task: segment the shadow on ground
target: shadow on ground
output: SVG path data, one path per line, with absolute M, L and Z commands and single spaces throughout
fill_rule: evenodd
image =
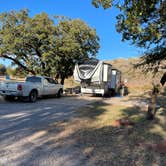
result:
M 121 110 L 124 118 L 128 118 L 134 120 L 136 125 L 127 127 L 121 126 L 123 127 L 114 127 L 109 125 L 102 127 L 94 126 L 90 128 L 84 128 L 80 130 L 71 137 L 76 136 L 78 142 L 81 147 L 83 153 L 87 155 L 87 161 L 86 159 L 84 165 L 109 165 L 113 166 L 119 165 L 123 166 L 124 165 L 128 166 L 129 165 L 137 165 L 139 166 L 144 165 L 148 166 L 157 165 L 166 166 L 166 154 L 161 154 L 160 152 L 154 151 L 143 145 L 153 143 L 157 143 L 161 141 L 166 139 L 166 121 L 161 121 L 165 115 L 162 115 L 159 119 L 158 117 L 153 121 L 145 121 L 145 113 L 143 112 L 137 107 L 131 107 Z
M 94 166 L 98 165 L 125 166 L 134 165 L 141 166 L 151 166 L 153 165 L 166 166 L 166 155 L 152 150 L 142 145 L 149 143 L 155 143 L 166 139 L 166 127 L 165 114 L 166 110 L 159 111 L 157 117 L 154 121 L 145 121 L 145 115 L 146 113 L 138 106 L 120 108 L 120 114 L 123 118 L 127 118 L 134 121 L 136 125 L 125 127 L 124 126 L 116 127 L 111 125 L 111 119 L 108 118 L 107 123 L 101 122 L 101 117 L 105 116 L 111 116 L 110 111 L 115 111 L 111 109 L 111 104 L 101 102 L 96 102 L 95 104 L 77 108 L 74 112 L 73 109 L 65 110 L 58 106 L 55 110 L 49 109 L 43 110 L 28 110 L 17 112 L 18 116 L 10 114 L 1 114 L 0 124 L 4 129 L 0 129 L 0 163 L 2 162 L 21 166 L 22 165 L 61 165 L 72 166 L 80 165 L 84 166 L 87 165 Z M 8 127 L 5 128 L 5 123 L 12 123 L 12 125 L 8 124 Z M 10 157 L 5 159 L 8 154 Z
M 42 100 L 42 99 L 35 103 L 29 103 L 16 101 L 10 102 L 5 102 L 1 101 L 0 108 L 0 165 L 37 165 L 78 165 L 83 157 L 83 155 L 80 155 L 80 158 L 75 158 L 76 153 L 74 143 L 75 142 L 74 138 L 69 139 L 68 136 L 74 132 L 76 125 L 72 123 L 75 116 L 75 109 L 79 109 L 83 106 L 92 102 L 88 99 L 84 98 L 65 97 L 61 99 L 50 99 Z M 66 124 L 70 124 L 69 128 Z

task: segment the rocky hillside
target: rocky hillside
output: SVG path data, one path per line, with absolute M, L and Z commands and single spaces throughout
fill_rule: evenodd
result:
M 151 89 L 152 85 L 153 82 L 158 83 L 159 83 L 160 79 L 162 76 L 162 71 L 161 73 L 157 73 L 155 76 L 151 73 L 146 73 L 148 74 L 143 73 L 141 69 L 135 69 L 132 65 L 137 63 L 139 59 L 137 58 L 131 58 L 129 59 L 119 59 L 108 61 L 111 64 L 116 68 L 120 70 L 122 73 L 122 80 L 127 79 L 129 88 L 132 91 L 145 91 Z

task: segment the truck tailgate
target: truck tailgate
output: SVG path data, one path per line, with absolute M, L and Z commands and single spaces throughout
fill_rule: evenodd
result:
M 17 85 L 20 83 L 18 82 L 0 82 L 0 91 L 17 91 Z

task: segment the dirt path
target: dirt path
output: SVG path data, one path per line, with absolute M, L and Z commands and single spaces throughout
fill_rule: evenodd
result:
M 62 166 L 84 166 L 89 165 L 91 166 L 96 165 L 96 160 L 99 161 L 99 165 L 108 165 L 114 161 L 114 156 L 116 157 L 115 149 L 117 149 L 119 154 L 123 158 L 123 153 L 121 154 L 122 149 L 117 144 L 117 140 L 120 140 L 119 145 L 124 144 L 125 148 L 129 148 L 127 140 L 128 135 L 126 130 L 122 131 L 113 127 L 107 125 L 102 127 L 97 125 L 91 126 L 91 124 L 99 123 L 99 125 L 103 125 L 104 118 L 109 124 L 112 115 L 111 111 L 112 105 L 116 112 L 117 111 L 115 106 L 134 108 L 138 106 L 142 108 L 147 109 L 148 100 L 141 97 L 132 97 L 128 96 L 122 98 L 118 97 L 110 98 L 99 98 L 84 96 L 79 96 L 75 97 L 64 97 L 60 99 L 53 98 L 51 99 L 42 99 L 35 103 L 13 102 L 11 103 L 0 100 L 0 166 L 23 166 L 21 165 L 30 166 Z M 102 103 L 104 107 L 96 107 L 91 104 L 97 102 Z M 98 158 L 104 155 L 106 152 L 108 158 L 104 162 L 104 158 Z M 109 159 L 113 156 L 112 160 Z M 124 137 L 125 133 L 127 137 Z M 128 150 L 126 154 L 128 154 Z
M 68 166 L 74 166 L 79 165 L 85 160 L 85 156 L 79 151 L 79 146 L 75 141 L 73 137 L 71 137 L 72 133 L 72 128 L 66 129 L 65 124 L 71 122 L 75 115 L 75 110 L 80 108 L 88 104 L 95 102 L 100 99 L 93 98 L 83 97 L 64 97 L 60 99 L 44 99 L 40 100 L 36 103 L 13 102 L 9 103 L 2 100 L 0 102 L 0 166 L 20 166 L 24 165 L 31 166 L 54 166 L 52 165 L 61 166 L 61 165 Z M 74 124 L 75 126 L 78 124 Z

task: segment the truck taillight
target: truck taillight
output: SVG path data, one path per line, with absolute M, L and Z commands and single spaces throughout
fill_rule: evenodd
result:
M 22 85 L 18 85 L 17 88 L 17 90 L 21 91 L 22 89 Z

